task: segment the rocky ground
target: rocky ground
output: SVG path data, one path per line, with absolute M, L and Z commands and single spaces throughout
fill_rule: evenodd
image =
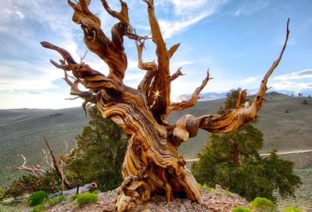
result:
M 184 212 L 194 211 L 198 212 L 205 211 L 205 212 L 209 211 L 218 212 L 216 211 L 224 212 L 231 211 L 232 208 L 239 206 L 248 207 L 249 202 L 245 199 L 237 195 L 221 189 L 221 188 L 207 190 L 203 188 L 202 193 L 203 204 L 199 204 L 186 199 L 176 199 L 170 203 L 166 203 L 165 197 L 161 196 L 154 196 L 151 200 L 136 208 L 132 211 L 142 211 L 149 212 L 147 211 L 158 212 Z M 98 203 L 94 204 L 90 204 L 83 207 L 79 207 L 74 201 L 67 202 L 62 205 L 57 205 L 47 211 L 51 212 L 63 212 L 68 211 L 75 212 L 90 211 L 94 212 L 113 211 L 117 211 L 112 203 L 116 193 L 115 189 L 114 191 L 111 191 L 99 194 L 99 199 Z

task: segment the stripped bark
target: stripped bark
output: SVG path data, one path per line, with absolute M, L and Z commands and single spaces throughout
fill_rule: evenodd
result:
M 70 184 L 67 180 L 63 172 L 63 161 L 60 161 L 60 164 L 57 160 L 54 153 L 53 153 L 52 149 L 49 144 L 46 138 L 44 136 L 44 140 L 49 150 L 50 154 L 50 155 L 52 159 L 53 168 L 61 180 L 62 188 L 65 186 L 68 190 L 70 188 Z M 63 188 L 62 190 L 64 190 Z
M 180 45 L 178 43 L 167 50 L 155 13 L 153 0 L 143 0 L 146 4 L 152 39 L 156 47 L 157 62 L 143 62 L 142 55 L 144 43 L 148 38 L 136 35 L 130 24 L 127 4 L 121 0 L 121 11 L 117 12 L 111 9 L 105 0 L 101 1 L 106 12 L 119 21 L 112 29 L 112 40 L 108 39 L 101 29 L 101 22 L 89 9 L 87 0 L 79 0 L 78 4 L 68 1 L 74 12 L 73 21 L 81 26 L 84 34 L 84 41 L 89 50 L 98 55 L 109 67 L 108 77 L 100 72 L 93 69 L 85 63 L 77 64 L 67 51 L 48 42 L 42 42 L 42 46 L 55 51 L 61 55 L 62 59 L 60 63 L 51 61 L 56 68 L 61 69 L 65 72 L 65 81 L 70 85 L 72 95 L 81 97 L 91 103 L 95 103 L 104 118 L 109 118 L 124 129 L 129 136 L 128 146 L 124 160 L 122 171 L 124 180 L 118 191 L 116 205 L 119 211 L 131 210 L 132 206 L 149 200 L 154 193 L 165 193 L 168 201 L 175 197 L 183 195 L 192 200 L 201 202 L 200 187 L 186 167 L 184 158 L 179 155 L 177 149 L 181 143 L 196 135 L 199 128 L 215 133 L 233 131 L 256 118 L 256 113 L 260 110 L 266 90 L 266 85 L 269 77 L 280 61 L 286 46 L 289 32 L 287 24 L 286 40 L 279 58 L 273 64 L 265 76 L 261 84 L 258 95 L 250 105 L 242 105 L 238 100 L 236 108 L 222 115 L 214 114 L 197 117 L 190 115 L 183 116 L 176 124 L 167 124 L 167 118 L 171 111 L 182 110 L 195 105 L 202 90 L 209 80 L 209 73 L 189 100 L 178 103 L 170 103 L 171 82 L 183 73 L 178 72 L 170 76 L 170 60 Z M 147 73 L 137 89 L 132 88 L 124 84 L 123 80 L 127 66 L 127 57 L 124 50 L 123 41 L 124 37 L 135 40 L 138 53 L 138 67 Z M 77 88 L 80 83 L 88 91 L 81 91 Z M 73 81 L 69 80 L 67 73 L 71 73 Z M 246 95 L 245 91 L 240 95 Z

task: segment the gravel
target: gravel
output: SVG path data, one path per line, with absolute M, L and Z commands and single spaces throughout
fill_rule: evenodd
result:
M 202 188 L 202 195 L 203 203 L 201 204 L 191 201 L 187 199 L 180 199 L 176 198 L 171 202 L 167 203 L 164 196 L 155 196 L 151 198 L 151 200 L 133 209 L 134 212 L 140 212 L 138 211 L 149 212 L 192 212 L 190 211 L 199 212 L 203 211 L 224 212 L 231 211 L 231 209 L 237 207 L 237 206 L 248 207 L 249 203 L 247 200 L 237 195 L 224 190 L 219 187 L 217 189 L 207 190 Z M 62 205 L 57 205 L 54 207 L 49 209 L 48 211 L 53 212 L 63 212 L 67 211 L 74 212 L 81 212 L 85 211 L 94 212 L 100 212 L 107 211 L 105 212 L 117 211 L 113 203 L 112 203 L 116 195 L 116 190 L 103 193 L 99 193 L 99 199 L 98 203 L 94 204 L 90 204 L 83 207 L 78 206 L 75 201 L 70 201 Z

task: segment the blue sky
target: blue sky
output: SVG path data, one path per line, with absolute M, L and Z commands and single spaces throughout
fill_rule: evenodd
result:
M 290 39 L 282 61 L 269 82 L 270 89 L 279 91 L 312 94 L 312 2 L 308 0 L 197 0 L 154 0 L 156 5 L 156 12 L 168 47 L 181 41 L 181 45 L 171 62 L 171 71 L 175 72 L 180 66 L 185 75 L 172 83 L 172 98 L 176 99 L 181 94 L 191 93 L 202 81 L 208 68 L 213 78 L 202 92 L 225 92 L 233 88 L 241 87 L 248 89 L 252 93 L 257 89 L 262 77 L 277 57 L 281 49 L 285 36 L 286 18 L 291 17 L 290 28 Z M 56 0 L 52 1 L 44 0 L 8 0 L 0 2 L 0 108 L 61 108 L 81 105 L 81 100 L 69 101 L 69 88 L 62 80 L 63 75 L 62 71 L 56 69 L 49 63 L 49 59 L 59 59 L 58 55 L 41 47 L 39 42 L 45 40 L 49 41 L 65 48 L 78 60 L 85 52 L 86 48 L 82 40 L 82 33 L 79 26 L 71 21 L 72 11 L 65 0 Z M 143 35 L 149 35 L 149 31 L 146 12 L 146 4 L 139 0 L 128 0 L 131 22 L 137 33 Z M 125 84 L 136 86 L 145 73 L 137 68 L 137 56 L 134 41 L 126 40 L 125 46 L 129 61 Z M 98 0 L 93 0 L 91 4 L 91 10 L 102 18 L 102 29 L 110 36 L 110 29 L 116 21 L 108 16 L 104 11 Z M 107 73 L 107 66 L 90 52 L 84 61 L 97 70 Z M 144 54 L 144 61 L 155 60 L 155 46 L 147 41 Z M 111 7 L 119 10 L 119 1 L 109 0 Z

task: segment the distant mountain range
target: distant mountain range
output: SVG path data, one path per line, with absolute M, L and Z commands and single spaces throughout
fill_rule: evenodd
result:
M 198 101 L 208 101 L 213 100 L 222 99 L 226 98 L 227 92 L 208 92 L 204 93 L 201 93 Z M 283 95 L 294 96 L 298 96 L 298 94 L 294 94 L 290 91 L 270 91 L 272 92 L 268 92 L 267 95 Z M 186 100 L 191 98 L 192 94 L 182 94 L 176 98 L 176 101 L 181 101 Z M 254 95 L 258 92 L 255 90 L 248 90 L 248 95 Z M 307 94 L 306 96 L 308 96 Z
M 201 92 L 199 101 L 207 101 L 211 100 L 222 99 L 226 97 L 227 92 L 223 92 L 219 93 L 215 92 L 208 92 L 206 93 L 202 93 Z M 178 96 L 176 99 L 176 101 L 181 101 L 186 100 L 191 98 L 192 94 L 185 94 Z

